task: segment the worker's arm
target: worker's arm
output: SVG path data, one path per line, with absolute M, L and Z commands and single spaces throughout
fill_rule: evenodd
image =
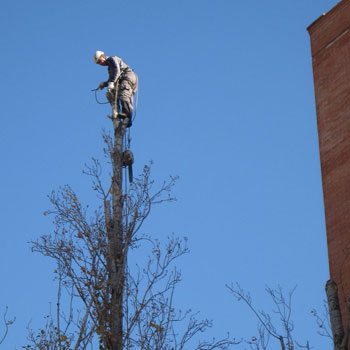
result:
M 120 70 L 118 62 L 116 58 L 111 56 L 109 56 L 106 61 L 107 66 L 108 64 L 109 78 L 107 82 L 107 83 L 111 83 L 109 82 L 115 83 L 120 74 Z
M 101 82 L 99 85 L 98 89 L 102 90 L 103 89 L 107 86 L 108 86 L 108 82 Z

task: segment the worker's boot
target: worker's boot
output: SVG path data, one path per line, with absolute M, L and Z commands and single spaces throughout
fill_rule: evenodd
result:
M 131 115 L 127 114 L 128 113 L 120 112 L 122 113 L 118 113 L 118 117 L 123 120 L 126 125 L 126 127 L 131 127 L 132 125 L 132 120 Z
M 129 116 L 125 119 L 126 124 L 127 122 L 126 127 L 128 128 L 132 126 L 132 118 L 133 117 Z
M 133 109 L 132 102 L 131 98 L 125 98 L 127 99 L 121 98 L 120 102 L 122 111 L 122 113 L 119 113 L 124 119 L 127 127 L 130 127 L 132 124 L 132 119 Z M 130 88 L 129 84 L 128 87 Z M 125 94 L 125 89 L 124 92 Z

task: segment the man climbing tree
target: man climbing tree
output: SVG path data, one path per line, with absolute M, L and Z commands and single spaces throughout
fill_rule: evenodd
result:
M 112 107 L 113 117 L 114 119 L 119 118 L 125 119 L 129 128 L 132 124 L 133 102 L 133 97 L 138 87 L 138 78 L 134 71 L 118 56 L 106 56 L 103 51 L 96 51 L 93 57 L 95 63 L 104 66 L 108 66 L 109 79 L 105 82 L 101 82 L 98 89 L 108 88 L 106 95 L 107 98 Z M 119 111 L 121 106 L 121 112 Z
M 90 211 L 88 206 L 82 205 L 77 195 L 69 185 L 65 186 L 50 196 L 52 208 L 43 215 L 53 214 L 55 229 L 32 243 L 32 250 L 54 259 L 57 264 L 55 271 L 58 287 L 55 318 L 49 315 L 45 325 L 37 332 L 29 330 L 27 350 L 85 350 L 98 348 L 102 350 L 184 350 L 193 339 L 212 326 L 212 322 L 206 319 L 199 321 L 191 311 L 176 310 L 174 303 L 174 291 L 181 278 L 179 270 L 173 264 L 175 260 L 188 252 L 185 239 L 181 240 L 173 236 L 168 238 L 163 249 L 157 238 L 141 232 L 142 226 L 154 205 L 175 200 L 169 193 L 177 179 L 172 177 L 155 190 L 150 175 L 150 166 L 145 166 L 142 174 L 136 177 L 128 187 L 123 175 L 123 166 L 132 164 L 132 159 L 127 159 L 126 129 L 131 121 L 133 106 L 133 93 L 137 88 L 137 76 L 118 56 L 109 57 L 99 50 L 94 54 L 94 62 L 108 66 L 109 80 L 100 84 L 100 88 L 108 86 L 107 96 L 113 108 L 113 136 L 103 133 L 105 143 L 104 152 L 110 167 L 110 177 L 102 176 L 102 166 L 97 159 L 83 171 L 93 179 L 93 188 L 101 202 L 95 210 Z M 193 350 L 226 350 L 237 341 L 228 337 L 203 341 L 193 345 Z M 145 257 L 138 253 L 137 264 L 133 253 L 139 248 L 146 249 Z M 126 116 L 120 116 L 118 102 Z

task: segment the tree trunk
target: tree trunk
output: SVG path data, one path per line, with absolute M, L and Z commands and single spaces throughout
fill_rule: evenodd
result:
M 112 198 L 112 214 L 110 232 L 108 235 L 109 239 L 109 247 L 111 267 L 110 275 L 111 291 L 110 320 L 110 328 L 111 336 L 110 338 L 111 350 L 122 350 L 123 320 L 123 297 L 125 274 L 125 269 L 123 261 L 123 204 L 124 200 L 122 190 L 122 168 L 123 140 L 126 128 L 123 122 L 118 120 L 114 120 L 114 144 L 112 157 L 113 167 L 112 184 L 111 188 Z
M 328 280 L 325 288 L 327 297 L 331 327 L 333 336 L 334 350 L 347 350 L 348 348 L 346 343 L 347 337 L 345 334 L 343 326 L 342 317 L 339 302 L 338 293 L 338 289 L 337 284 L 332 280 Z

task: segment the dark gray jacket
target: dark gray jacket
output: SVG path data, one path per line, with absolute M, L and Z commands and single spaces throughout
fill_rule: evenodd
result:
M 107 83 L 111 82 L 115 83 L 119 77 L 122 72 L 130 70 L 130 68 L 120 57 L 116 56 L 107 56 L 106 59 L 106 63 L 108 67 L 108 69 L 109 77 Z

